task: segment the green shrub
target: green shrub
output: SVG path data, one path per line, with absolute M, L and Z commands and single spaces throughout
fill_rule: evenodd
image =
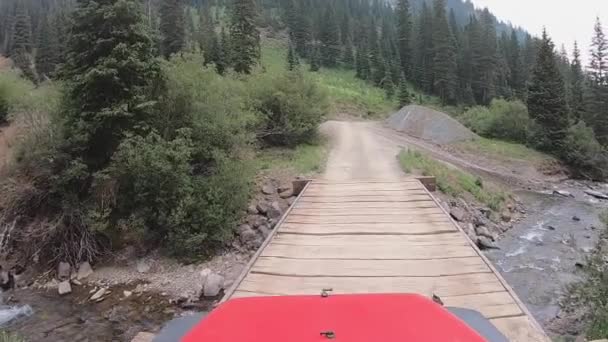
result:
M 560 153 L 562 158 L 571 168 L 575 172 L 577 176 L 599 180 L 602 180 L 608 177 L 608 152 L 596 139 L 593 129 L 581 121 L 568 129 L 563 149 Z
M 245 164 L 235 160 L 230 161 L 218 155 L 213 166 L 208 168 L 204 174 L 196 174 L 196 165 L 194 161 L 195 144 L 188 130 L 181 130 L 175 140 L 167 141 L 156 133 L 151 133 L 145 137 L 133 136 L 126 139 L 118 149 L 109 168 L 97 177 L 98 209 L 95 217 L 108 218 L 107 225 L 99 224 L 109 235 L 115 237 L 120 235 L 120 240 L 156 245 L 161 241 L 173 255 L 192 258 L 211 254 L 211 250 L 228 239 L 237 220 L 248 199 L 250 174 L 246 170 Z M 105 208 L 104 203 L 113 203 Z M 117 226 L 121 231 L 113 231 Z
M 324 117 L 328 107 L 325 93 L 321 91 L 314 81 L 297 72 L 288 72 L 279 76 L 267 75 L 261 75 L 250 80 L 254 104 L 263 117 L 261 129 L 258 135 L 266 142 L 273 145 L 282 145 L 293 146 L 301 143 L 310 142 L 316 135 L 317 129 Z
M 494 99 L 489 108 L 479 106 L 471 108 L 460 117 L 461 121 L 468 127 L 481 136 L 519 142 L 525 142 L 528 134 L 530 120 L 527 108 L 521 101 L 508 101 L 501 99 Z

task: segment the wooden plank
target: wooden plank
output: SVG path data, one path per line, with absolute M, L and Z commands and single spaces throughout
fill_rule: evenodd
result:
M 379 179 L 373 180 L 344 180 L 340 181 L 332 180 L 314 180 L 310 183 L 313 185 L 354 185 L 377 184 L 386 184 L 390 185 L 399 184 L 404 184 L 411 183 L 418 184 L 421 182 L 417 179 L 413 177 L 411 178 L 404 178 L 401 180 L 395 181 L 377 180 Z
M 521 316 L 517 317 L 510 317 L 490 319 L 491 323 L 495 325 L 497 329 L 503 333 L 511 342 L 549 342 L 550 340 L 543 332 L 536 327 L 536 322 L 532 321 L 531 317 L 527 316 Z
M 236 290 L 240 284 L 250 272 L 252 268 L 256 262 L 267 245 L 271 243 L 272 240 L 277 233 L 283 223 L 290 213 L 294 206 L 290 206 L 285 212 L 274 228 L 256 252 L 243 270 L 239 276 L 229 289 L 226 290 L 223 297 L 222 296 L 221 302 L 224 302 L 231 298 L 232 295 Z M 304 185 L 303 190 L 296 198 L 294 203 L 296 203 L 301 199 L 302 195 L 311 183 L 309 182 Z
M 274 241 L 263 251 L 262 256 L 267 257 L 295 258 L 300 259 L 320 259 L 381 260 L 419 260 L 476 257 L 475 252 L 468 246 L 412 246 L 406 247 L 394 245 L 359 246 L 355 248 L 351 246 L 345 246 L 338 244 L 334 246 L 306 246 L 284 245 Z
M 426 215 L 430 214 L 443 215 L 441 209 L 435 207 L 429 208 L 417 208 L 416 210 L 408 209 L 386 208 L 330 208 L 319 210 L 321 209 L 308 209 L 296 207 L 292 212 L 292 215 L 319 216 L 349 216 L 356 215 L 375 216 L 398 215 Z
M 303 235 L 280 232 L 274 238 L 273 243 L 301 246 L 334 246 L 338 244 L 347 247 L 370 246 L 400 246 L 403 248 L 407 248 L 411 246 L 435 246 L 452 245 L 469 246 L 466 241 L 459 232 L 455 231 L 450 234 L 424 235 L 332 235 L 328 236 L 310 235 Z
M 260 256 L 253 267 L 251 272 L 281 275 L 317 277 L 324 276 L 376 277 L 405 276 L 422 277 L 490 272 L 487 266 L 477 257 L 434 260 L 358 260 L 354 262 L 350 260 L 315 260 L 289 259 Z
M 334 209 L 362 209 L 381 208 L 390 209 L 392 208 L 405 210 L 406 209 L 431 208 L 437 208 L 434 202 L 430 199 L 425 201 L 407 202 L 360 202 L 338 203 L 313 203 L 309 202 L 305 203 L 301 202 L 294 204 L 295 208 L 302 209 L 313 209 L 317 210 Z
M 294 277 L 251 273 L 243 282 L 239 290 L 245 290 L 253 292 L 269 292 L 278 294 L 291 295 L 295 294 L 312 295 L 319 294 L 323 288 L 332 288 L 334 293 L 338 294 L 377 293 L 417 293 L 430 296 L 434 293 L 443 298 L 449 296 L 458 296 L 489 292 L 504 291 L 504 287 L 492 273 L 483 273 L 451 276 L 431 277 L 326 277 Z
M 349 224 L 322 224 L 324 225 L 305 223 L 284 223 L 281 227 L 280 231 L 290 233 L 327 235 L 334 234 L 370 234 L 377 235 L 384 234 L 409 235 L 432 234 L 441 234 L 457 232 L 457 229 L 452 225 L 444 223 L 393 223 Z
M 301 200 L 304 203 L 340 203 L 363 202 L 409 202 L 424 201 L 428 201 L 429 199 L 428 195 L 413 195 L 411 196 L 377 196 L 355 197 L 346 196 L 342 197 L 321 198 L 311 197 L 306 197 Z
M 400 191 L 374 190 L 348 191 L 333 191 L 329 192 L 325 191 L 311 192 L 309 194 L 308 190 L 303 198 L 315 198 L 319 197 L 322 198 L 345 197 L 357 197 L 359 198 L 385 196 L 390 198 L 397 197 L 402 198 L 406 198 L 410 196 L 419 195 L 425 195 L 424 191 L 418 189 L 414 190 Z
M 388 215 L 375 216 L 363 215 L 337 216 L 311 216 L 299 215 L 294 213 L 287 218 L 286 223 L 307 223 L 323 225 L 324 224 L 365 224 L 394 223 L 398 224 L 417 223 L 442 223 L 449 224 L 450 222 L 443 214 L 413 215 L 404 214 Z

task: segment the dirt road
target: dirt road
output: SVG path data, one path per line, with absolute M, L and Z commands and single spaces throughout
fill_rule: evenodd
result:
M 329 121 L 323 124 L 321 131 L 330 138 L 332 147 L 323 178 L 329 180 L 369 180 L 380 179 L 389 181 L 403 178 L 403 173 L 399 167 L 396 157 L 400 150 L 400 145 L 391 142 L 377 134 L 374 130 L 380 124 L 373 122 Z

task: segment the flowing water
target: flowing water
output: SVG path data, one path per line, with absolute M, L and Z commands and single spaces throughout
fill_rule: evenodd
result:
M 487 256 L 491 259 L 506 280 L 540 323 L 544 325 L 557 316 L 560 310 L 559 301 L 568 284 L 580 280 L 583 275 L 580 269 L 586 257 L 596 245 L 602 226 L 598 215 L 608 207 L 608 202 L 603 202 L 584 194 L 580 187 L 566 189 L 573 194 L 574 198 L 547 193 L 521 192 L 517 194 L 523 202 L 527 210 L 526 218 L 514 225 L 497 244 L 500 249 L 488 252 Z

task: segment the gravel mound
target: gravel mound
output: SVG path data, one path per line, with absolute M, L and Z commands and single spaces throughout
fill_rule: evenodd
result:
M 412 136 L 438 144 L 448 144 L 463 141 L 475 139 L 479 137 L 474 133 L 447 114 L 428 108 L 416 105 L 409 105 L 394 113 L 387 121 L 389 127 Z

